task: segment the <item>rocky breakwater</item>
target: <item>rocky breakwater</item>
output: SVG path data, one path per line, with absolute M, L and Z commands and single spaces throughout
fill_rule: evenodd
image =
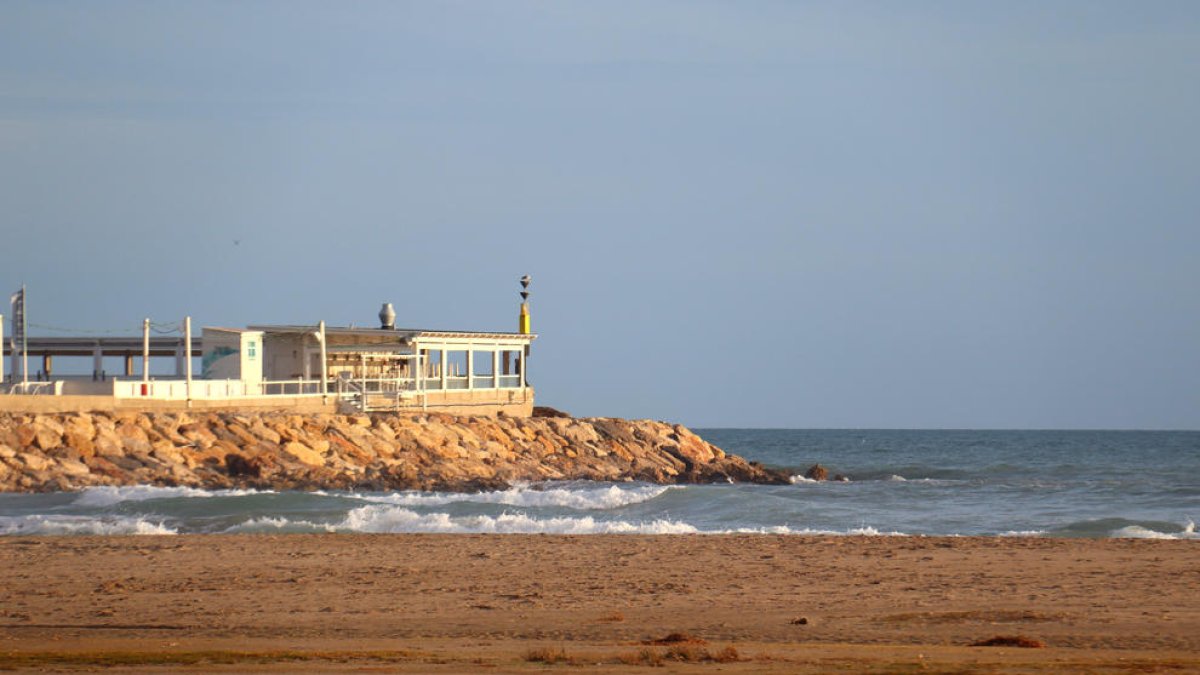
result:
M 458 417 L 441 414 L 405 415 L 378 414 L 358 415 L 259 413 L 125 413 L 0 414 L 0 491 L 59 491 L 99 485 L 147 484 L 209 488 L 470 490 L 501 488 L 512 482 L 580 479 L 614 481 L 639 480 L 660 483 L 736 482 L 787 483 L 788 475 L 725 453 L 682 426 L 658 421 L 559 417 Z

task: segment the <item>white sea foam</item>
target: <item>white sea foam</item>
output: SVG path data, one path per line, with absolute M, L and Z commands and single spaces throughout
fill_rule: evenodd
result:
M 259 517 L 228 528 L 226 532 L 261 532 L 266 531 L 372 533 L 431 533 L 544 534 L 723 534 L 736 533 L 759 534 L 868 536 L 906 536 L 899 532 L 883 532 L 871 527 L 860 527 L 842 531 L 792 528 L 788 526 L 703 530 L 683 521 L 664 519 L 642 521 L 606 520 L 588 516 L 535 517 L 523 512 L 508 512 L 498 515 L 454 515 L 442 512 L 421 513 L 402 506 L 373 504 L 352 509 L 341 521 L 329 524 L 275 517 Z
M 230 533 L 263 532 L 276 532 L 280 531 L 297 532 L 337 532 L 336 526 L 304 520 L 291 520 L 285 517 L 264 516 L 248 520 L 228 528 L 223 532 Z
M 883 532 L 873 527 L 862 526 L 842 531 L 830 529 L 794 528 L 785 525 L 754 528 L 740 528 L 729 530 L 702 531 L 703 534 L 770 534 L 804 536 L 880 536 L 897 537 L 910 536 L 906 533 L 895 531 Z
M 484 503 L 520 507 L 562 507 L 580 510 L 602 510 L 613 509 L 649 501 L 678 486 L 623 486 L 613 485 L 608 487 L 570 488 L 558 487 L 535 489 L 525 486 L 518 486 L 502 491 L 471 493 L 426 493 L 410 491 L 378 495 L 351 495 L 365 501 L 402 506 L 429 506 L 456 503 Z
M 645 522 L 614 521 L 598 520 L 590 516 L 535 518 L 523 513 L 506 513 L 495 516 L 484 515 L 452 516 L 446 513 L 433 513 L 423 514 L 398 506 L 370 505 L 351 510 L 342 521 L 333 527 L 339 531 L 386 533 L 416 532 L 457 533 L 515 533 L 600 534 L 618 533 L 663 534 L 696 533 L 698 529 L 686 523 L 662 519 Z
M 1160 532 L 1136 525 L 1129 525 L 1110 532 L 1110 536 L 1114 538 L 1164 539 L 1177 539 L 1178 535 Z
M 155 535 L 168 535 L 177 534 L 176 530 L 169 527 L 162 523 L 143 518 L 127 517 L 100 517 L 65 515 L 39 515 L 0 517 L 0 535 Z
M 791 476 L 789 480 L 792 484 L 815 483 L 819 482 L 814 479 L 809 478 L 803 475 L 797 474 Z
M 178 498 L 204 498 L 238 496 L 273 491 L 261 491 L 249 489 L 209 490 L 189 487 L 164 487 L 145 485 L 135 485 L 131 486 L 100 486 L 85 488 L 79 492 L 72 506 L 100 508 L 108 507 L 123 502 Z
M 908 479 L 900 475 L 896 474 L 891 474 L 893 475 L 888 476 L 887 481 L 898 482 L 908 482 Z
M 1185 539 L 1200 539 L 1195 530 L 1195 523 L 1189 519 L 1180 532 L 1172 533 L 1161 532 L 1137 525 L 1129 525 L 1115 530 L 1110 533 L 1110 537 L 1117 538 L 1160 539 L 1166 540 Z
M 1044 536 L 1047 532 L 1044 530 L 1014 530 L 1000 533 L 996 536 L 1003 537 L 1039 537 Z

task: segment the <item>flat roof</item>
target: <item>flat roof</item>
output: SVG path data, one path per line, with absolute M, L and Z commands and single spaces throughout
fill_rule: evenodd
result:
M 143 340 L 141 336 L 125 337 L 103 336 L 43 337 L 29 335 L 26 339 L 29 355 L 69 356 L 92 356 L 98 347 L 103 356 L 141 355 L 143 348 Z M 184 342 L 183 336 L 151 336 L 149 342 L 151 356 L 174 356 L 177 348 Z M 192 342 L 193 355 L 201 355 L 201 338 L 193 335 Z M 3 354 L 11 354 L 7 338 L 3 347 Z
M 327 326 L 325 330 L 327 336 L 394 337 L 398 339 L 407 340 L 425 338 L 474 338 L 531 341 L 537 338 L 536 334 L 500 332 L 443 330 L 404 328 L 391 329 Z M 267 333 L 310 333 L 316 330 L 317 326 L 311 325 L 251 325 L 248 329 Z

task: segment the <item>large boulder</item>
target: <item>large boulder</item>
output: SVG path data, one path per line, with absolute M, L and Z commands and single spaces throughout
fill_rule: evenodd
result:
M 805 473 L 805 477 L 811 480 L 818 481 L 824 481 L 828 479 L 828 470 L 819 464 L 813 464 Z
M 324 457 L 319 453 L 296 441 L 292 441 L 283 445 L 284 452 L 303 464 L 313 467 L 322 467 L 325 463 Z

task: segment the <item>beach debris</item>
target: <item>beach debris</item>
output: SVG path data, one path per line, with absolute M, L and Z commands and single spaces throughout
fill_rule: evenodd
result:
M 1046 643 L 1037 639 L 1020 635 L 1014 635 L 1012 636 L 996 636 L 971 643 L 969 646 L 974 647 L 1007 647 L 1030 648 L 1047 648 Z
M 790 623 L 793 625 L 808 625 L 810 620 L 806 617 L 799 617 L 794 619 Z

